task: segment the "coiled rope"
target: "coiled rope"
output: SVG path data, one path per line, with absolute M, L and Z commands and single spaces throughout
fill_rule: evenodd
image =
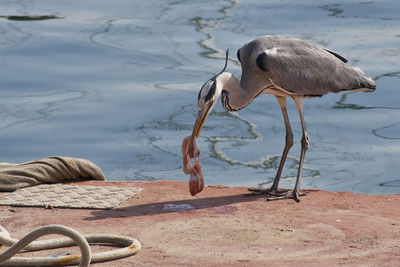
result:
M 100 234 L 86 235 L 82 235 L 74 229 L 61 225 L 48 225 L 36 229 L 18 241 L 17 239 L 11 238 L 6 229 L 0 226 L 0 245 L 4 245 L 10 247 L 0 255 L 0 266 L 51 266 L 70 265 L 89 266 L 90 263 L 104 262 L 119 259 L 133 255 L 139 251 L 141 247 L 140 242 L 133 238 L 122 236 Z M 28 251 L 33 251 L 58 248 L 70 246 L 78 245 L 81 251 L 81 255 L 73 255 L 54 257 L 12 257 L 21 250 Z M 89 243 L 114 244 L 120 246 L 124 246 L 124 248 L 92 254 Z M 43 235 L 56 234 L 67 236 L 67 238 L 51 239 L 47 240 L 33 241 Z

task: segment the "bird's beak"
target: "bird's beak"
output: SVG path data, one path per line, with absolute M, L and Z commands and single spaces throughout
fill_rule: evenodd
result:
M 199 138 L 198 137 L 204 124 L 214 105 L 213 104 L 215 103 L 211 102 L 210 104 L 204 107 L 198 113 L 195 124 L 194 125 L 192 133 L 187 149 L 186 154 L 190 153 L 195 138 Z

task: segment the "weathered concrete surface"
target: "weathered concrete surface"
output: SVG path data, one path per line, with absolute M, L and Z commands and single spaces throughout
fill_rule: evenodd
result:
M 137 238 L 142 244 L 142 250 L 134 256 L 112 262 L 98 264 L 94 266 L 227 266 L 325 266 L 345 265 L 350 266 L 400 266 L 400 195 L 381 196 L 371 195 L 361 195 L 344 192 L 311 191 L 300 203 L 290 200 L 268 202 L 262 197 L 244 197 L 247 188 L 216 186 L 210 186 L 195 197 L 190 196 L 187 183 L 166 181 L 152 182 L 113 182 L 91 181 L 80 184 L 101 185 L 108 185 L 145 188 L 141 193 L 112 210 L 99 210 L 23 208 L 0 206 L 0 225 L 8 229 L 13 237 L 19 238 L 37 227 L 49 224 L 62 224 L 74 228 L 83 234 L 102 233 L 125 235 Z M 95 246 L 94 251 L 100 251 L 108 248 Z M 48 250 L 40 255 L 50 255 Z M 69 247 L 62 251 L 71 251 Z

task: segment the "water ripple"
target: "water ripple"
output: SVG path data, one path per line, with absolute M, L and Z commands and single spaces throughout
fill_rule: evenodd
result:
M 376 136 L 385 139 L 400 139 L 400 123 L 395 123 L 393 124 L 376 129 L 375 129 L 371 132 Z
M 5 97 L 0 100 L 0 129 L 8 128 L 22 123 L 31 122 L 41 119 L 48 116 L 54 112 L 65 108 L 65 104 L 83 100 L 87 95 L 84 91 L 78 90 L 65 90 L 63 91 L 57 91 L 45 93 L 29 94 L 21 94 L 23 95 Z

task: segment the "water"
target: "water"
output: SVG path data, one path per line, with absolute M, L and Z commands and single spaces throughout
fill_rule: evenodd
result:
M 235 57 L 236 50 L 249 40 L 264 34 L 290 35 L 324 45 L 349 59 L 349 64 L 358 66 L 377 81 L 376 93 L 331 94 L 318 99 L 306 100 L 304 110 L 312 145 L 307 153 L 302 187 L 376 194 L 400 194 L 400 89 L 400 2 L 394 0 L 382 1 L 303 1 L 291 0 L 261 1 L 163 1 L 159 0 L 143 1 L 68 1 L 32 0 L 8 1 L 0 0 L 0 161 L 9 162 L 21 162 L 53 155 L 87 158 L 101 167 L 109 180 L 189 180 L 181 168 L 180 146 L 182 138 L 190 134 L 195 119 L 197 93 L 203 83 L 222 68 L 225 49 L 229 47 L 231 52 L 228 70 L 240 77 L 240 67 Z M 273 96 L 261 96 L 245 109 L 237 113 L 227 113 L 218 105 L 208 120 L 200 137 L 201 157 L 206 183 L 248 186 L 267 185 L 274 177 L 284 143 L 284 125 L 279 106 Z M 300 152 L 301 129 L 294 104 L 289 101 L 288 110 L 296 140 L 283 173 L 282 186 L 293 186 Z

